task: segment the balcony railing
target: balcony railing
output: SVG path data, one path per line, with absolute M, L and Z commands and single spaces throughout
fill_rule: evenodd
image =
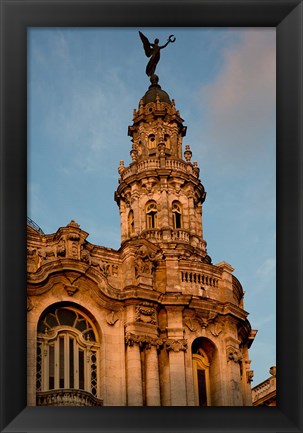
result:
M 180 229 L 171 229 L 165 232 L 165 236 L 162 231 L 163 230 L 151 229 L 147 229 L 142 232 L 142 235 L 147 239 L 151 241 L 159 242 L 163 241 L 182 242 L 189 242 L 190 238 L 190 236 L 188 232 L 184 230 Z
M 219 281 L 220 280 L 212 275 L 197 271 L 193 271 L 183 270 L 181 272 L 181 279 L 182 285 L 186 286 L 185 287 L 194 285 L 199 284 L 197 285 L 207 286 L 211 287 L 218 288 Z
M 74 389 L 57 389 L 59 390 L 54 390 L 39 392 L 37 392 L 36 398 L 36 402 L 37 406 L 103 406 L 103 401 L 93 396 L 93 395 L 86 391 Z
M 124 169 L 121 173 L 121 179 L 125 179 L 131 176 L 144 171 L 149 170 L 160 169 L 160 160 L 157 158 L 151 158 L 147 159 L 141 161 L 137 163 L 133 163 L 129 166 Z M 185 163 L 182 159 L 165 159 L 165 168 L 168 169 L 181 171 L 185 173 L 187 172 L 191 173 L 197 177 L 198 177 L 197 171 L 193 168 L 192 164 Z

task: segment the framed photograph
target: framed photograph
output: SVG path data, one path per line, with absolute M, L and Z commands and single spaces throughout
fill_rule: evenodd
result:
M 1 205 L 1 427 L 3 432 L 25 431 L 177 431 L 301 431 L 300 414 L 302 407 L 300 373 L 300 320 L 301 254 L 301 169 L 300 136 L 302 116 L 302 49 L 299 38 L 302 27 L 302 2 L 235 2 L 224 1 L 214 4 L 206 2 L 104 2 L 44 1 L 37 4 L 26 1 L 20 2 L 2 1 L 2 86 Z M 44 48 L 43 36 L 54 29 L 93 31 L 104 28 L 113 40 L 115 30 L 130 33 L 139 31 L 143 73 L 144 53 L 152 58 L 145 69 L 151 83 L 134 114 L 133 125 L 127 130 L 131 138 L 126 154 L 130 152 L 133 166 L 120 161 L 119 172 L 120 179 L 115 198 L 120 210 L 124 260 L 130 262 L 122 272 L 129 283 L 127 289 L 131 293 L 134 277 L 142 287 L 148 289 L 152 278 L 151 266 L 157 267 L 160 293 L 162 259 L 148 241 L 153 236 L 173 237 L 177 244 L 180 239 L 201 251 L 201 259 L 206 268 L 211 262 L 198 222 L 191 222 L 191 205 L 184 205 L 180 191 L 169 207 L 168 222 L 173 227 L 168 231 L 156 229 L 159 209 L 151 198 L 151 190 L 155 185 L 143 184 L 144 190 L 149 199 L 144 203 L 143 236 L 134 236 L 133 229 L 140 220 L 137 208 L 131 206 L 126 185 L 132 175 L 132 167 L 137 166 L 145 151 L 159 156 L 159 168 L 172 162 L 174 155 L 180 159 L 180 140 L 174 141 L 167 126 L 161 137 L 152 129 L 145 135 L 138 126 L 145 115 L 151 125 L 151 115 L 146 109 L 156 103 L 159 114 L 166 103 L 171 107 L 165 116 L 171 116 L 183 137 L 187 133 L 182 124 L 183 108 L 174 106 L 174 87 L 161 89 L 155 72 L 159 59 L 155 54 L 158 42 L 147 40 L 158 30 L 162 44 L 166 30 L 168 39 L 164 46 L 163 57 L 176 41 L 174 33 L 204 29 L 233 30 L 275 27 L 277 54 L 277 183 L 277 365 L 277 406 L 269 408 L 264 406 L 252 407 L 242 382 L 241 404 L 225 390 L 225 394 L 211 384 L 216 382 L 220 369 L 209 369 L 210 362 L 215 362 L 214 350 L 205 337 L 185 340 L 177 336 L 176 317 L 181 313 L 189 335 L 196 332 L 196 326 L 206 337 L 210 331 L 217 340 L 223 328 L 217 316 L 193 317 L 189 308 L 180 313 L 173 301 L 166 300 L 173 313 L 166 319 L 153 309 L 154 295 L 146 302 L 130 306 L 126 322 L 127 364 L 126 385 L 128 402 L 117 399 L 114 383 L 106 393 L 106 405 L 94 376 L 98 363 L 98 327 L 88 312 L 78 312 L 72 306 L 72 299 L 81 286 L 74 285 L 75 273 L 67 271 L 64 287 L 67 302 L 53 311 L 40 304 L 41 313 L 38 328 L 38 349 L 27 345 L 26 314 L 32 315 L 33 304 L 26 292 L 26 263 L 34 269 L 37 264 L 55 258 L 78 259 L 81 267 L 93 279 L 98 272 L 110 283 L 120 278 L 114 250 L 100 250 L 86 240 L 86 234 L 74 220 L 59 229 L 52 239 L 37 241 L 40 228 L 30 221 L 34 233 L 28 237 L 26 229 L 28 169 L 31 126 L 30 76 L 33 58 L 29 52 L 38 40 Z M 170 398 L 166 392 L 165 380 L 161 385 L 161 397 L 155 390 L 152 357 L 165 344 L 165 353 L 172 353 L 171 362 L 160 356 L 158 367 L 164 379 L 166 362 L 177 363 L 189 340 L 192 352 L 195 377 L 184 376 L 184 396 L 181 391 L 174 396 L 173 388 L 183 389 L 180 376 L 170 375 Z M 218 284 L 217 279 L 186 268 L 187 254 L 180 249 L 179 260 L 184 268 L 180 274 L 183 285 L 194 298 L 213 292 Z M 237 343 L 231 333 L 225 336 L 229 342 L 228 351 L 224 349 L 234 381 L 240 356 L 249 388 L 252 376 L 246 349 L 234 349 Z M 113 296 L 111 285 L 104 284 L 102 301 L 110 313 L 101 318 L 111 330 L 108 334 L 113 342 L 121 313 L 116 304 L 107 306 L 106 296 Z M 84 391 L 64 395 L 83 406 L 104 406 L 100 408 L 82 407 L 57 407 L 62 393 L 53 393 L 54 388 L 70 388 L 72 383 Z M 146 329 L 152 330 L 159 318 L 165 326 L 175 324 L 170 338 L 146 338 Z M 184 170 L 191 170 L 192 179 L 200 175 L 197 163 L 191 161 L 191 148 L 182 141 L 185 161 Z M 143 392 L 139 402 L 135 374 L 131 367 L 136 357 L 133 347 L 141 348 L 137 353 L 140 366 L 145 366 L 140 374 Z M 238 331 L 245 344 L 253 338 L 254 332 L 243 318 Z M 131 52 L 125 74 L 131 87 L 131 64 L 139 64 Z M 241 308 L 242 286 L 232 279 L 234 293 Z M 225 276 L 233 271 L 225 261 L 215 265 Z M 204 186 L 198 182 L 195 186 L 200 203 L 205 199 Z M 128 86 L 129 92 L 121 87 L 121 102 L 126 103 L 131 92 Z M 78 166 L 80 176 L 89 168 L 87 159 Z M 60 113 L 48 122 L 49 129 L 60 122 Z M 29 289 L 39 286 L 39 275 L 29 282 Z M 136 322 L 140 322 L 143 334 L 136 335 Z M 75 330 L 71 334 L 66 327 L 72 319 Z M 59 48 L 63 58 L 66 54 L 62 39 Z M 146 150 L 140 140 L 141 135 L 147 137 Z M 35 407 L 36 391 L 28 392 L 37 387 L 39 404 Z M 181 288 L 179 297 L 185 302 L 186 293 Z M 205 307 L 196 300 L 196 308 L 201 312 Z M 191 400 L 189 390 L 192 382 L 195 392 Z M 186 125 L 195 123 L 184 114 Z M 43 164 L 50 164 L 47 156 L 41 163 L 43 177 Z M 261 291 L 259 303 L 267 305 Z M 44 403 L 51 400 L 57 400 L 51 407 Z M 54 331 L 53 320 L 62 330 Z M 236 72 L 231 68 L 223 70 L 226 74 Z M 204 97 L 208 97 L 211 89 L 204 89 Z M 109 114 L 106 123 L 114 128 Z M 110 82 L 119 83 L 112 74 Z M 129 119 L 133 106 L 128 104 Z M 172 285 L 171 293 L 180 289 Z M 50 98 L 55 94 L 51 92 L 44 97 Z M 127 269 L 133 269 L 133 277 Z M 118 364 L 112 361 L 111 368 Z M 259 352 L 258 357 L 267 356 Z

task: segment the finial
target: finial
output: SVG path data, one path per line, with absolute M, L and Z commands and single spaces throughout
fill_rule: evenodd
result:
M 71 227 L 80 228 L 80 225 L 78 224 L 73 220 L 71 220 L 69 224 L 68 223 L 67 227 Z
M 187 144 L 185 147 L 185 149 L 184 156 L 186 161 L 189 162 L 190 162 L 192 155 L 192 153 L 190 149 L 190 145 Z
M 120 160 L 120 164 L 118 168 L 118 172 L 121 176 L 122 173 L 125 169 L 124 164 L 124 160 Z

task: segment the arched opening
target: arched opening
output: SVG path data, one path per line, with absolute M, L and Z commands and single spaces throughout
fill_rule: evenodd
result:
M 214 343 L 207 338 L 203 337 L 198 337 L 192 344 L 192 360 L 193 374 L 194 394 L 195 406 L 218 406 L 221 404 L 220 400 L 221 396 L 220 369 L 219 364 L 218 351 Z
M 128 216 L 128 232 L 129 236 L 133 234 L 134 234 L 134 214 L 133 210 L 130 210 Z
M 209 361 L 207 356 L 205 352 L 201 349 L 198 349 L 198 354 L 193 354 L 193 371 L 194 377 L 195 399 L 196 405 L 201 406 L 210 406 L 210 400 L 209 377 Z
M 182 227 L 182 207 L 180 203 L 176 201 L 172 203 L 173 224 L 174 229 L 181 229 Z
M 36 379 L 37 405 L 82 406 L 91 406 L 102 405 L 98 392 L 98 384 L 99 344 L 97 331 L 91 319 L 84 312 L 72 305 L 64 303 L 52 305 L 39 318 L 37 333 L 37 374 Z
M 157 206 L 156 202 L 152 201 L 152 202 L 147 203 L 146 208 L 146 225 L 147 229 L 155 229 L 157 226 Z
M 154 149 L 156 146 L 156 141 L 155 136 L 154 134 L 150 134 L 148 137 L 148 148 L 150 149 Z

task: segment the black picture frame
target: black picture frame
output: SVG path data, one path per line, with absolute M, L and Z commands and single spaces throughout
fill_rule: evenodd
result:
M 1 431 L 6 432 L 133 432 L 263 432 L 302 432 L 302 426 L 302 275 L 302 76 L 302 31 L 303 11 L 302 0 L 218 0 L 160 1 L 42 0 L 1 0 L 1 121 L 0 242 L 0 282 L 1 334 L 0 361 Z M 48 27 L 73 26 L 114 26 L 118 27 L 173 26 L 253 27 L 274 26 L 277 32 L 277 334 L 278 341 L 277 360 L 278 407 L 212 407 L 208 408 L 156 407 L 132 408 L 122 407 L 86 408 L 48 408 L 26 407 L 26 248 L 27 96 L 27 30 L 29 26 Z

